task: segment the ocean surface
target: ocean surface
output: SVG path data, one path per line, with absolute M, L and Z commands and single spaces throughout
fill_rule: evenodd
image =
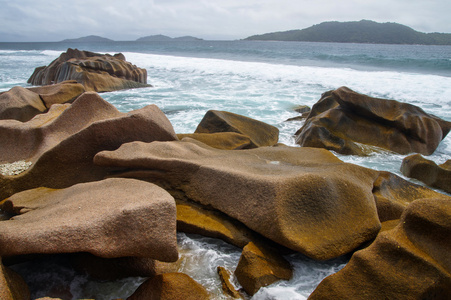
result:
M 0 91 L 6 91 L 15 86 L 25 86 L 35 67 L 47 65 L 70 47 L 102 53 L 123 53 L 128 61 L 148 71 L 148 82 L 154 87 L 105 93 L 100 95 L 124 113 L 151 104 L 156 104 L 168 117 L 177 133 L 192 133 L 206 112 L 212 109 L 229 111 L 250 117 L 279 127 L 281 142 L 295 147 L 293 134 L 302 126 L 303 122 L 286 122 L 287 119 L 299 115 L 292 109 L 299 105 L 311 106 L 318 101 L 322 93 L 343 86 L 374 97 L 392 99 L 416 105 L 433 114 L 451 122 L 451 46 L 392 45 L 291 42 L 226 41 L 198 41 L 192 42 L 172 41 L 168 42 L 51 43 L 0 43 Z M 131 278 L 114 282 L 96 282 L 67 268 L 42 267 L 28 264 L 15 267 L 35 289 L 34 297 L 44 296 L 52 286 L 48 282 L 62 281 L 69 286 L 74 299 L 85 298 L 106 299 L 125 298 L 131 294 L 144 279 L 140 278 Z M 239 260 L 240 250 L 223 242 L 198 236 L 179 233 L 178 237 L 183 259 L 180 271 L 187 273 L 205 286 L 220 299 L 228 299 L 222 293 L 215 267 L 222 265 L 233 271 Z M 345 257 L 325 262 L 315 262 L 301 255 L 293 255 L 286 258 L 293 264 L 295 271 L 294 278 L 287 282 L 280 282 L 260 290 L 252 299 L 306 299 L 323 278 L 340 270 L 348 262 Z M 385 170 L 401 175 L 399 169 L 404 156 L 390 153 L 380 153 L 367 157 L 336 155 L 342 160 L 378 170 Z M 447 136 L 442 142 L 434 154 L 427 158 L 441 164 L 451 158 L 451 137 Z

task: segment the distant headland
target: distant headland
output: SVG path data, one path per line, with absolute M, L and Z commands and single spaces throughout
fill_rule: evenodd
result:
M 275 32 L 247 37 L 245 40 L 276 41 L 297 41 L 320 42 L 357 43 L 392 44 L 411 44 L 434 45 L 451 45 L 451 34 L 447 33 L 427 33 L 419 32 L 407 26 L 395 23 L 379 23 L 368 20 L 350 22 L 339 22 L 337 21 L 325 22 L 300 30 L 292 30 L 280 32 Z

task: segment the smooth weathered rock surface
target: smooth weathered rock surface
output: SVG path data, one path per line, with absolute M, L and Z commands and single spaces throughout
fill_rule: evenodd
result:
M 31 119 L 36 115 L 47 111 L 47 108 L 38 94 L 31 91 L 27 89 L 22 87 L 16 86 L 6 92 L 0 93 L 0 120 L 13 119 L 21 122 L 25 122 Z
M 210 110 L 205 115 L 196 129 L 195 133 L 207 133 L 230 132 L 235 132 L 249 137 L 252 143 L 252 144 L 246 148 L 252 148 L 266 146 L 274 146 L 278 141 L 279 131 L 276 127 L 248 117 L 224 111 Z
M 443 194 L 419 185 L 409 182 L 394 174 L 387 172 L 381 171 L 374 183 L 373 193 L 376 204 L 379 220 L 382 222 L 399 219 L 404 211 L 413 200 L 426 198 L 441 198 L 451 200 L 451 198 Z
M 0 260 L 0 300 L 30 300 L 30 292 L 27 285 L 21 276 L 15 272 L 6 267 L 2 264 L 1 257 Z
M 165 188 L 177 199 L 184 201 L 194 201 L 210 209 L 215 209 L 242 223 L 252 230 L 277 243 L 315 259 L 323 260 L 340 256 L 375 238 L 381 227 L 381 222 L 398 219 L 407 205 L 416 199 L 429 197 L 451 199 L 450 197 L 409 182 L 391 173 L 377 171 L 342 162 L 330 152 L 324 149 L 280 146 L 234 151 L 215 149 L 197 141 L 186 138 L 182 141 L 145 143 L 137 142 L 125 144 L 115 151 L 103 151 L 94 156 L 94 164 L 112 169 L 114 176 L 137 178 L 155 183 Z M 211 217 L 215 213 L 202 216 L 200 225 L 185 224 L 197 230 L 204 231 L 208 234 L 217 234 L 226 240 L 241 236 L 225 230 L 216 230 L 214 224 L 224 225 L 222 221 Z M 189 208 L 186 219 L 198 212 Z
M 54 188 L 64 188 L 77 183 L 103 179 L 107 171 L 94 165 L 91 160 L 97 152 L 104 150 L 113 150 L 118 148 L 121 144 L 133 141 L 140 141 L 151 142 L 156 140 L 165 141 L 178 139 L 169 121 L 162 111 L 153 104 L 128 113 L 121 113 L 115 107 L 104 100 L 96 93 L 91 92 L 82 94 L 73 104 L 53 105 L 48 113 L 42 114 L 25 123 L 13 120 L 0 120 L 0 163 L 10 163 L 21 160 L 29 161 L 34 164 L 25 172 L 15 176 L 0 176 L 0 200 L 20 191 L 43 186 Z
M 107 179 L 102 181 L 80 184 L 65 189 L 57 190 L 46 188 L 39 188 L 21 192 L 1 202 L 1 209 L 15 216 L 8 220 L 0 222 L 0 256 L 12 256 L 28 254 L 44 254 L 88 252 L 100 257 L 109 258 L 132 256 L 152 258 L 163 261 L 176 261 L 178 257 L 176 238 L 176 209 L 174 199 L 164 190 L 154 184 L 132 179 Z
M 167 274 L 158 275 L 151 278 L 144 282 L 127 300 L 152 300 L 156 299 L 163 300 L 172 300 L 176 299 L 191 300 L 205 300 L 210 299 L 210 295 L 205 288 L 190 277 L 183 273 L 165 273 Z
M 56 84 L 48 85 L 37 87 L 31 87 L 26 89 L 38 94 L 48 109 L 54 104 L 58 104 L 71 103 L 86 91 L 83 85 L 74 80 L 68 80 Z
M 435 187 L 443 190 L 451 194 L 451 160 L 449 160 L 443 164 L 438 165 L 433 161 L 425 158 L 419 154 L 415 154 L 404 158 L 401 167 L 401 171 L 404 175 L 408 177 L 417 179 L 432 187 Z
M 0 93 L 0 120 L 12 119 L 23 122 L 27 122 L 28 121 L 38 114 L 45 113 L 54 104 L 58 104 L 71 103 L 84 92 L 83 86 L 75 82 L 68 81 L 50 86 L 45 86 L 37 88 L 25 88 L 17 86 L 6 92 Z
M 106 92 L 123 89 L 144 87 L 151 86 L 147 84 L 147 71 L 132 64 L 126 61 L 124 55 L 119 53 L 112 56 L 108 54 L 102 54 L 70 48 L 47 66 L 37 67 L 27 82 L 36 85 L 48 85 L 61 82 L 68 80 L 75 80 L 84 86 L 87 91 Z
M 214 148 L 228 150 L 237 150 L 241 149 L 254 148 L 251 140 L 248 136 L 241 134 L 233 132 L 219 132 L 215 133 L 205 133 L 183 134 L 177 134 L 178 138 L 181 140 L 186 137 L 188 137 L 197 140 Z
M 291 147 L 264 147 L 255 149 L 232 151 L 215 149 L 195 141 L 176 142 L 132 143 L 125 144 L 115 151 L 103 151 L 95 156 L 94 161 L 100 166 L 120 168 L 125 172 L 121 175 L 149 180 L 183 193 L 188 198 L 221 211 L 244 224 L 251 229 L 280 244 L 317 259 L 327 259 L 339 256 L 354 249 L 364 242 L 373 239 L 379 230 L 380 226 L 372 193 L 373 183 L 379 174 L 375 171 L 346 163 L 341 161 L 328 151 L 323 149 Z
M 374 242 L 366 249 L 356 252 L 344 269 L 324 279 L 308 299 L 448 299 L 451 294 L 451 201 L 447 199 L 424 199 L 415 201 L 404 211 L 398 226 L 394 229 L 380 233 Z
M 296 132 L 296 143 L 302 146 L 324 148 L 344 154 L 351 154 L 364 155 L 379 148 L 403 154 L 413 153 L 415 152 L 428 155 L 433 153 L 441 141 L 448 133 L 451 128 L 451 123 L 425 112 L 420 108 L 413 105 L 392 100 L 380 99 L 371 97 L 357 93 L 345 87 L 323 94 L 321 99 L 314 105 L 310 114 L 303 127 Z
M 253 295 L 261 288 L 281 280 L 290 280 L 293 275 L 293 271 L 289 262 L 287 261 L 275 250 L 262 244 L 256 244 L 252 242 L 245 246 L 244 248 L 237 267 L 235 271 L 235 275 L 238 281 L 249 295 Z

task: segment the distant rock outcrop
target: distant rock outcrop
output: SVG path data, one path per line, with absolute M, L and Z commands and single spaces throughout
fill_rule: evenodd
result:
M 403 154 L 418 153 L 429 155 L 433 153 L 439 144 L 451 129 L 451 123 L 427 113 L 417 106 L 392 100 L 373 98 L 353 91 L 346 87 L 342 87 L 336 90 L 324 93 L 321 98 L 313 107 L 304 125 L 296 133 L 296 143 L 304 147 L 314 147 L 325 148 L 343 154 L 365 155 L 372 151 L 381 151 L 379 148 Z
M 83 85 L 87 91 L 106 92 L 124 89 L 144 87 L 148 87 L 147 80 L 147 71 L 132 64 L 126 61 L 124 55 L 120 53 L 115 55 L 103 54 L 69 48 L 67 52 L 63 53 L 48 66 L 37 67 L 27 82 L 33 85 L 47 85 L 57 83 L 68 80 L 75 80 Z

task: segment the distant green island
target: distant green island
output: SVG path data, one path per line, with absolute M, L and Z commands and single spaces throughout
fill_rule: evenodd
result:
M 325 22 L 300 30 L 293 30 L 255 35 L 246 38 L 245 40 L 274 41 L 297 41 L 320 42 L 357 43 L 392 44 L 411 44 L 434 45 L 451 45 L 451 34 L 447 33 L 427 33 L 419 32 L 407 26 L 395 23 L 380 23 L 368 20 L 362 20 L 353 22 L 339 22 L 337 21 Z
M 113 40 L 106 38 L 94 35 L 90 35 L 90 36 L 83 37 L 72 39 L 66 39 L 60 42 L 113 42 Z
M 144 42 L 149 42 L 176 41 L 201 41 L 202 39 L 191 36 L 184 36 L 180 37 L 172 38 L 171 37 L 159 34 L 160 35 L 153 35 L 139 38 L 135 41 Z M 66 42 L 75 43 L 82 43 L 86 42 L 90 43 L 103 42 L 114 42 L 114 40 L 113 40 L 99 36 L 94 35 L 90 35 L 88 36 L 72 39 L 66 39 L 59 42 L 61 42 L 68 43 Z

